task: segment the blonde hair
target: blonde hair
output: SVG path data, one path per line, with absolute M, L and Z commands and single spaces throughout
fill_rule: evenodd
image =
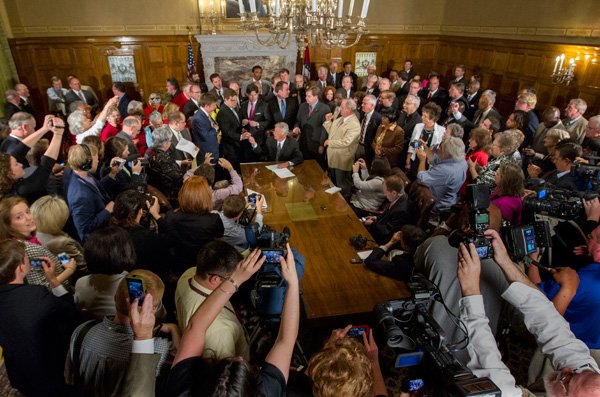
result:
M 146 288 L 145 292 L 152 294 L 154 306 L 157 307 L 162 300 L 165 286 L 162 280 L 154 273 L 148 270 L 142 269 L 135 269 L 130 272 L 129 275 L 137 275 L 141 277 Z M 120 282 L 114 297 L 116 310 L 121 314 L 127 316 L 129 314 L 128 309 L 127 298 L 129 298 L 129 292 L 126 279 L 124 278 Z
M 81 147 L 84 145 L 74 145 L 69 148 L 68 157 L 68 163 L 74 170 L 81 171 L 81 167 L 90 159 L 84 148 Z M 86 145 L 89 149 L 92 156 L 98 155 L 98 150 L 95 146 L 91 145 Z
M 308 364 L 308 374 L 312 381 L 312 390 L 315 397 L 327 397 L 342 396 L 365 397 L 371 396 L 374 383 L 371 364 L 367 356 L 364 345 L 353 338 L 344 337 L 326 345 L 323 350 L 312 356 Z
M 31 205 L 30 209 L 32 214 L 38 231 L 44 233 L 55 235 L 60 235 L 69 217 L 69 210 L 65 201 L 61 197 L 47 195 L 38 199 Z

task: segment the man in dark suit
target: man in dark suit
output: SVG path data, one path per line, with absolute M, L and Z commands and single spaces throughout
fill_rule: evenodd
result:
M 296 117 L 299 107 L 298 101 L 289 97 L 289 85 L 282 81 L 281 81 L 276 84 L 274 92 L 275 92 L 275 98 L 269 102 L 269 110 L 274 123 L 285 122 L 289 128 L 294 128 L 296 121 Z
M 442 114 L 444 114 L 448 105 L 448 94 L 446 90 L 442 87 L 440 87 L 440 83 L 439 76 L 432 72 L 429 76 L 429 80 L 428 87 L 421 90 L 419 94 L 421 98 L 421 107 L 430 102 L 436 103 L 442 110 Z
M 383 190 L 388 202 L 382 216 L 370 216 L 366 217 L 364 224 L 377 243 L 378 244 L 384 244 L 390 240 L 391 236 L 405 224 L 411 224 L 415 218 L 414 216 L 415 212 L 413 206 L 404 190 L 405 183 L 401 177 L 397 175 L 390 175 L 384 179 Z
M 454 70 L 454 79 L 450 82 L 453 83 L 461 83 L 464 85 L 468 84 L 466 79 L 465 74 L 466 69 L 464 65 L 460 64 L 462 65 L 457 65 Z
M 136 145 L 133 141 L 137 137 L 139 133 L 141 128 L 141 124 L 138 118 L 134 116 L 127 116 L 123 121 L 122 126 L 122 130 L 115 136 L 125 139 L 128 143 L 128 148 L 131 157 L 137 154 L 138 157 L 140 154 Z
M 481 95 L 480 100 L 479 98 L 478 108 L 474 115 L 473 119 L 473 123 L 475 127 L 479 127 L 482 122 L 487 118 L 493 118 L 497 119 L 502 126 L 503 122 L 502 117 L 498 111 L 494 108 L 496 97 L 496 93 L 491 90 L 485 90 Z
M 404 71 L 401 71 L 398 75 L 398 87 L 396 91 L 396 94 L 398 97 L 403 96 L 408 94 L 410 86 L 410 83 L 408 79 L 408 73 Z M 392 85 L 392 90 L 394 86 L 395 85 Z
M 126 90 L 125 85 L 121 82 L 115 82 L 112 86 L 112 90 L 113 94 L 119 98 L 117 106 L 121 117 L 124 118 L 128 116 L 128 107 L 130 100 L 127 94 L 126 95 Z
M 5 96 L 6 102 L 4 106 L 4 116 L 7 120 L 15 113 L 24 111 L 20 106 L 20 99 L 17 91 L 13 89 L 9 89 L 5 91 Z
M 352 81 L 352 86 L 356 91 L 358 84 L 358 76 L 353 72 L 352 67 L 352 63 L 347 61 L 343 63 L 343 71 L 339 73 L 338 74 L 337 80 L 338 80 L 342 83 L 343 83 L 342 78 L 343 80 L 343 77 L 347 76 L 351 77 Z
M 571 172 L 571 168 L 575 161 L 581 154 L 581 146 L 571 142 L 564 142 L 556 146 L 552 156 L 552 160 L 556 167 L 556 169 L 548 172 L 541 177 L 548 183 L 557 187 L 557 188 L 570 190 L 574 191 L 578 191 L 577 180 L 577 176 Z
M 73 77 L 68 81 L 70 89 L 65 96 L 66 106 L 67 110 L 69 110 L 70 104 L 76 101 L 81 101 L 88 105 L 90 105 L 92 109 L 92 115 L 94 115 L 96 110 L 99 105 L 94 96 L 90 91 L 82 90 L 80 81 L 77 77 Z
M 293 91 L 290 87 L 290 93 L 289 97 L 295 100 L 298 104 L 298 105 L 306 101 L 305 97 L 306 95 L 306 83 L 303 74 L 296 74 L 294 78 Z
M 219 108 L 224 98 L 224 93 L 223 82 L 219 74 L 218 73 L 214 73 L 210 75 L 210 80 L 213 86 L 209 91 L 209 93 L 213 94 L 217 99 L 217 105 Z
M 293 136 L 300 136 L 299 141 L 300 147 L 305 159 L 316 159 L 324 170 L 326 166 L 324 156 L 324 149 L 323 144 L 327 136 L 325 129 L 322 127 L 325 121 L 325 117 L 330 111 L 330 107 L 318 100 L 321 93 L 319 88 L 315 86 L 307 87 L 306 96 L 306 102 L 301 104 L 297 116 L 296 125 L 293 130 Z
M 364 158 L 369 168 L 374 156 L 374 152 L 372 147 L 372 143 L 381 122 L 381 114 L 375 110 L 377 99 L 372 95 L 368 95 L 363 98 L 362 105 L 362 114 L 360 128 L 359 144 L 356 153 L 356 158 Z
M 268 80 L 262 79 L 263 69 L 260 65 L 255 65 L 252 69 L 252 78 L 244 82 L 241 87 L 241 91 L 243 96 L 245 97 L 245 93 L 247 88 L 250 84 L 255 84 L 260 88 L 259 94 L 264 97 L 268 96 L 268 95 L 271 90 L 271 86 Z
M 266 136 L 266 130 L 270 128 L 272 119 L 267 103 L 259 98 L 259 90 L 256 84 L 252 84 L 248 86 L 246 93 L 248 99 L 242 103 L 241 109 L 242 111 L 242 125 L 247 131 L 256 141 L 259 145 L 263 146 Z M 259 159 L 249 146 L 243 144 L 244 155 L 246 161 L 256 161 Z
M 286 168 L 290 166 L 298 165 L 303 162 L 303 156 L 298 143 L 294 138 L 288 138 L 289 128 L 287 124 L 283 122 L 279 122 L 275 124 L 273 137 L 269 136 L 266 141 L 265 145 L 267 157 L 267 161 L 279 162 L 278 167 L 281 168 Z M 265 152 L 256 142 L 251 135 L 248 140 L 253 150 L 257 155 Z
M 440 115 L 441 125 L 447 125 L 451 122 L 457 122 L 462 125 L 465 123 L 470 125 L 469 132 L 472 127 L 472 123 L 464 116 L 464 112 L 467 107 L 467 102 L 464 96 L 464 84 L 460 83 L 451 83 L 449 94 L 448 102 L 446 106 L 446 115 Z M 458 103 L 458 107 L 452 105 Z M 459 115 L 455 112 L 460 112 L 460 115 Z
M 351 76 L 345 76 L 341 78 L 341 87 L 337 89 L 336 93 L 341 94 L 344 99 L 350 99 L 354 98 L 355 91 L 354 90 Z
M 190 97 L 188 101 L 183 108 L 183 112 L 185 116 L 186 120 L 192 117 L 197 110 L 199 109 L 198 104 L 199 99 L 201 94 L 201 90 L 199 85 L 195 83 L 191 84 L 190 91 Z
M 47 115 L 44 120 L 44 125 L 39 129 L 35 131 L 36 122 L 34 118 L 31 114 L 24 112 L 17 112 L 9 119 L 9 127 L 11 131 L 7 138 L 3 140 L 0 146 L 0 152 L 9 154 L 15 158 L 25 168 L 30 167 L 26 156 L 29 151 L 50 129 L 50 122 L 53 116 Z
M 480 82 L 476 80 L 472 80 L 469 84 L 464 94 L 465 98 L 467 102 L 467 107 L 465 110 L 465 117 L 473 122 L 476 110 L 478 109 L 479 99 L 481 97 L 480 86 Z
M 413 64 L 411 60 L 410 59 L 406 59 L 404 65 L 404 70 L 408 75 L 408 79 L 409 81 L 417 74 L 415 70 L 413 68 Z
M 329 70 L 327 74 L 327 84 L 336 88 L 342 87 L 341 86 L 341 79 L 338 78 L 338 73 L 337 71 L 338 63 L 336 60 L 332 60 L 329 64 Z
M 183 113 L 176 111 L 168 114 L 168 127 L 173 134 L 171 140 L 172 143 L 169 149 L 171 152 L 174 158 L 180 167 L 185 168 L 191 166 L 192 161 L 192 157 L 189 153 L 176 149 L 176 147 L 179 143 L 181 139 L 192 141 L 191 133 L 186 127 L 186 119 Z
M 242 150 L 242 146 L 248 143 L 244 141 L 242 126 L 242 114 L 237 110 L 238 106 L 238 97 L 234 90 L 230 89 L 224 89 L 224 100 L 217 116 L 217 122 L 222 132 L 221 141 L 221 156 L 227 159 L 233 166 L 237 170 L 239 170 L 239 163 L 245 161 L 243 154 L 248 150 Z
M 329 84 L 327 79 L 328 77 L 328 71 L 327 67 L 321 65 L 318 69 L 318 80 L 313 82 L 313 84 L 315 84 L 320 88 L 322 92 Z
M 218 133 L 217 129 L 219 126 L 212 118 L 211 114 L 217 107 L 218 98 L 210 92 L 205 94 L 200 98 L 199 103 L 200 108 L 195 114 L 192 119 L 192 142 L 200 149 L 196 157 L 198 163 L 203 163 L 206 153 L 211 153 L 215 164 L 218 160 L 219 156 L 219 143 L 217 137 Z
M 15 85 L 15 89 L 19 96 L 19 107 L 24 111 L 31 114 L 35 117 L 35 112 L 28 87 L 24 84 L 20 83 Z

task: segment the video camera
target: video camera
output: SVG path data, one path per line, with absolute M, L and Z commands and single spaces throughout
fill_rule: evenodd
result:
M 547 185 L 542 179 L 529 179 L 526 184 L 526 189 L 536 191 L 535 195 L 525 197 L 523 201 L 523 208 L 522 212 L 524 221 L 534 221 L 536 214 L 548 216 L 565 220 L 572 220 L 577 221 L 581 219 L 585 216 L 585 211 L 581 199 L 590 200 L 599 196 L 598 192 L 590 191 L 583 192 L 560 189 Z
M 490 239 L 484 236 L 484 232 L 489 228 L 489 213 L 488 209 L 490 202 L 489 198 L 490 194 L 490 187 L 486 184 L 468 184 L 466 194 L 467 204 L 469 211 L 469 231 L 455 230 L 448 236 L 448 241 L 451 246 L 457 248 L 461 242 L 468 247 L 469 243 L 474 243 L 478 254 L 481 259 L 486 259 L 494 255 Z
M 456 360 L 447 342 L 445 332 L 429 313 L 429 307 L 433 301 L 442 301 L 439 291 L 435 285 L 421 276 L 414 276 L 407 285 L 411 293 L 411 299 L 394 300 L 378 304 L 373 308 L 376 320 L 383 330 L 386 343 L 389 347 L 394 349 L 398 354 L 395 360 L 395 367 L 405 367 L 420 364 L 425 367 L 424 374 L 428 374 L 431 382 L 425 381 L 433 388 L 432 395 L 441 396 L 501 396 L 500 389 L 488 378 L 477 378 L 471 371 Z
M 502 240 L 504 241 L 509 254 L 513 260 L 519 260 L 530 254 L 536 252 L 538 248 L 547 248 L 552 246 L 551 231 L 550 223 L 547 221 L 537 221 L 527 225 L 502 228 L 501 231 Z

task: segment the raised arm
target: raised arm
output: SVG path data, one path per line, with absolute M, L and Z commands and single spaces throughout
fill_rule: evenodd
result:
M 287 289 L 282 313 L 282 317 L 279 332 L 276 341 L 267 356 L 265 361 L 275 366 L 281 371 L 287 381 L 289 374 L 289 369 L 297 335 L 299 326 L 299 283 L 292 251 L 288 242 L 286 247 L 288 252 L 286 260 L 280 256 L 280 262 L 283 276 L 287 283 Z
M 179 362 L 188 358 L 202 356 L 204 349 L 206 331 L 210 326 L 229 299 L 237 290 L 242 283 L 246 281 L 255 273 L 260 269 L 265 259 L 261 254 L 260 250 L 256 249 L 249 256 L 239 263 L 237 268 L 229 278 L 223 281 L 219 287 L 215 289 L 201 305 L 192 316 L 183 334 L 178 351 L 173 362 L 173 367 Z

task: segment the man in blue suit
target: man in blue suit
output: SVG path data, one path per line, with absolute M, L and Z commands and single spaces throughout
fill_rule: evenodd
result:
M 203 163 L 206 153 L 212 153 L 213 163 L 217 163 L 219 156 L 218 127 L 217 123 L 212 119 L 211 114 L 217 107 L 217 97 L 210 93 L 206 93 L 199 99 L 199 109 L 192 118 L 192 142 L 200 149 L 197 155 L 198 164 Z

